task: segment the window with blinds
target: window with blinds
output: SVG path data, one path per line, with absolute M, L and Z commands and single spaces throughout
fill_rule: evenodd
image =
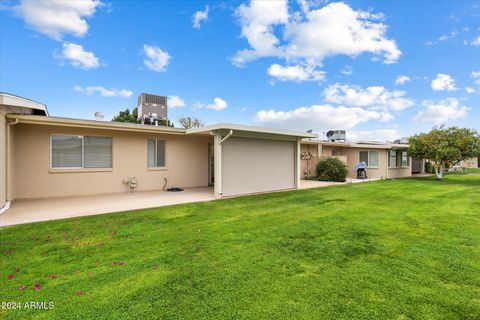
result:
M 165 142 L 164 140 L 152 139 L 148 139 L 148 146 L 147 163 L 148 167 L 165 167 Z
M 409 167 L 409 160 L 408 153 L 406 151 L 402 151 L 401 154 L 401 166 L 404 167 Z
M 59 169 L 66 168 L 75 168 L 79 169 L 86 168 L 112 168 L 112 137 L 106 137 L 82 136 L 66 135 L 52 135 L 51 142 L 51 167 Z
M 395 151 L 389 151 L 389 166 L 390 168 L 394 168 L 398 166 L 397 159 L 397 152 Z

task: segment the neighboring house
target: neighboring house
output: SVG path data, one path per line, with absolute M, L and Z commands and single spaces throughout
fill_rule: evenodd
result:
M 480 158 L 476 157 L 474 158 L 473 158 L 461 161 L 459 165 L 463 168 L 480 168 L 480 164 L 479 159 Z
M 300 141 L 304 138 L 316 138 L 315 134 L 228 124 L 221 124 L 186 130 L 159 126 L 52 117 L 48 113 L 45 105 L 30 100 L 0 92 L 0 208 L 14 199 L 43 198 L 129 192 L 132 186 L 136 190 L 161 190 L 164 185 L 164 178 L 168 178 L 168 185 L 185 188 L 214 186 L 215 198 L 242 194 L 299 188 L 300 178 Z
M 348 178 L 356 178 L 355 167 L 359 162 L 366 162 L 367 166 L 367 174 L 369 179 L 391 179 L 412 176 L 412 159 L 407 154 L 408 145 L 402 144 L 398 144 L 371 142 L 358 142 L 354 143 L 342 142 L 332 142 L 311 140 L 301 142 L 302 173 L 302 177 L 315 175 L 315 169 L 316 165 L 321 158 L 328 157 L 336 157 L 343 161 L 347 166 L 349 170 Z M 420 172 L 423 172 L 423 162 L 420 161 Z

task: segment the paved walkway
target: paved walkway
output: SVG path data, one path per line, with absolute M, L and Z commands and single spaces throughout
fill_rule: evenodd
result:
M 83 216 L 147 208 L 178 204 L 213 200 L 213 188 L 194 188 L 179 192 L 148 191 L 125 193 L 88 196 L 80 196 L 56 198 L 14 201 L 9 210 L 0 215 L 0 227 L 11 225 Z
M 56 198 L 14 201 L 11 206 L 7 211 L 0 215 L 0 227 L 19 224 L 76 217 L 140 209 L 195 202 L 210 201 L 214 199 L 213 188 L 194 188 L 179 192 L 146 191 L 126 193 L 85 196 L 79 196 Z M 346 183 L 303 180 L 302 179 L 300 189 L 316 188 L 350 183 L 365 182 L 370 180 L 361 180 L 348 178 Z

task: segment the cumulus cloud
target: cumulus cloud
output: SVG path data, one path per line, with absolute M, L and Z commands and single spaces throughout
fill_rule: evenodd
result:
M 145 44 L 143 47 L 144 54 L 146 57 L 144 60 L 144 64 L 151 70 L 157 72 L 165 72 L 168 64 L 171 58 L 168 52 L 161 50 L 159 47 Z
M 281 127 L 300 130 L 307 128 L 314 128 L 317 130 L 328 130 L 334 128 L 342 128 L 347 129 L 352 128 L 359 124 L 372 120 L 377 120 L 385 122 L 392 120 L 392 116 L 388 113 L 369 110 L 358 107 L 350 107 L 340 106 L 336 107 L 329 105 L 314 105 L 309 107 L 302 107 L 289 111 L 266 110 L 262 110 L 256 113 L 254 121 L 263 125 L 268 125 L 277 127 Z
M 87 86 L 85 87 L 77 85 L 74 88 L 75 91 L 84 93 L 88 95 L 91 95 L 95 93 L 99 93 L 101 96 L 106 97 L 120 97 L 127 98 L 132 96 L 133 92 L 129 90 L 123 89 L 115 89 L 117 88 L 107 89 L 102 86 Z
M 395 85 L 402 85 L 406 83 L 407 82 L 411 81 L 410 77 L 403 75 L 399 75 L 396 79 L 395 81 Z
M 226 101 L 218 97 L 217 97 L 213 99 L 213 103 L 209 104 L 201 103 L 197 103 L 196 102 L 195 107 L 199 108 L 212 109 L 210 110 L 220 111 L 226 108 L 227 108 L 228 104 Z
M 209 6 L 207 5 L 203 11 L 199 11 L 195 12 L 192 18 L 192 26 L 197 29 L 200 29 L 202 22 L 206 21 L 208 20 Z
M 183 99 L 176 95 L 172 95 L 167 97 L 167 104 L 169 108 L 178 108 L 185 107 L 186 104 L 185 103 Z
M 461 106 L 459 102 L 456 98 L 446 98 L 448 99 L 441 100 L 437 102 L 427 100 L 423 102 L 423 110 L 419 111 L 413 120 L 419 122 L 427 122 L 436 124 L 436 125 L 444 123 L 449 120 L 452 120 L 461 118 L 465 118 L 467 114 L 469 109 L 465 106 Z
M 377 56 L 381 54 L 385 63 L 392 63 L 397 61 L 401 54 L 395 41 L 386 37 L 387 26 L 382 21 L 383 15 L 353 9 L 348 5 L 341 2 L 328 4 L 321 8 L 311 9 L 308 4 L 302 5 L 303 10 L 289 13 L 287 0 L 279 0 L 277 1 L 251 1 L 248 5 L 243 4 L 237 9 L 236 13 L 239 18 L 242 30 L 241 35 L 248 41 L 250 48 L 238 51 L 233 58 L 233 64 L 242 65 L 250 61 L 263 57 L 274 57 L 306 67 L 314 68 L 321 66 L 324 59 L 331 56 L 344 55 L 354 57 L 364 53 L 371 53 Z
M 430 46 L 439 44 L 441 42 L 456 38 L 459 34 L 459 31 L 455 29 L 448 34 L 446 34 L 441 36 L 437 39 L 433 41 L 429 41 L 425 43 L 425 44 Z
M 353 85 L 344 85 L 337 83 L 327 87 L 324 91 L 325 99 L 328 102 L 339 104 L 351 107 L 362 107 L 376 110 L 395 111 L 399 111 L 407 108 L 413 106 L 414 102 L 410 99 L 405 97 L 406 93 L 403 91 L 390 91 L 381 86 L 373 86 L 362 89 L 361 87 Z
M 26 0 L 22 0 L 15 8 L 15 12 L 24 20 L 27 26 L 56 40 L 61 40 L 64 35 L 72 35 L 76 37 L 83 37 L 88 31 L 88 24 L 85 18 L 93 17 L 95 10 L 103 4 L 98 0 L 69 1 L 59 0 L 49 0 L 51 1 L 39 0 L 34 1 Z
M 465 90 L 467 93 L 471 94 L 475 92 L 475 88 L 471 87 L 466 87 Z
M 100 67 L 100 63 L 99 58 L 96 57 L 94 53 L 85 50 L 82 45 L 71 43 L 63 43 L 61 53 L 56 53 L 55 56 L 56 58 L 69 61 L 71 65 L 83 69 L 94 69 Z
M 457 89 L 455 85 L 455 81 L 450 75 L 439 73 L 435 79 L 431 82 L 431 88 L 435 91 L 452 91 Z
M 311 68 L 308 68 L 297 65 L 293 66 L 282 66 L 278 64 L 272 64 L 267 71 L 270 76 L 278 79 L 281 81 L 293 81 L 297 82 L 310 81 L 316 81 L 323 80 L 325 76 L 325 72 L 315 70 Z

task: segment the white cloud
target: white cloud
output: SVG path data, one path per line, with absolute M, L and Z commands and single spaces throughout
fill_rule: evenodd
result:
M 473 71 L 471 74 L 471 76 L 474 80 L 474 82 L 478 85 L 480 85 L 480 71 Z
M 480 36 L 478 36 L 478 37 L 474 39 L 471 43 L 471 45 L 476 46 L 480 46 Z
M 31 28 L 52 38 L 59 40 L 65 35 L 72 35 L 78 37 L 83 37 L 87 32 L 89 27 L 85 18 L 92 17 L 98 7 L 102 6 L 102 3 L 98 0 L 69 1 L 59 0 L 52 0 L 48 1 L 40 0 L 33 1 L 23 0 L 15 7 L 15 12 L 24 19 L 25 23 Z
M 210 104 L 205 107 L 208 109 L 210 109 L 218 111 L 222 110 L 228 107 L 226 106 L 228 105 L 226 101 L 222 99 L 217 97 L 218 98 L 214 98 L 214 100 L 213 104 Z
M 88 95 L 91 95 L 97 92 L 98 93 L 102 96 L 105 97 L 120 97 L 127 98 L 132 96 L 133 92 L 129 90 L 123 89 L 117 89 L 113 88 L 111 89 L 107 89 L 102 86 L 88 86 L 84 87 L 78 85 L 73 88 L 77 92 L 82 92 Z
M 263 110 L 256 113 L 254 121 L 263 125 L 268 125 L 293 129 L 302 130 L 309 128 L 321 131 L 336 128 L 340 128 L 347 129 L 352 128 L 359 124 L 372 120 L 377 120 L 385 122 L 392 120 L 392 116 L 388 113 L 368 110 L 358 107 L 346 107 L 342 106 L 336 107 L 329 105 L 314 105 L 309 107 L 302 107 L 289 111 Z
M 207 5 L 204 10 L 205 11 L 199 11 L 195 12 L 192 18 L 192 26 L 197 29 L 200 29 L 202 22 L 206 21 L 208 20 L 209 6 Z
M 100 62 L 93 52 L 86 51 L 82 45 L 71 43 L 63 43 L 62 50 L 60 54 L 55 54 L 55 57 L 62 60 L 69 60 L 70 64 L 76 67 L 83 69 L 92 69 L 100 67 Z
M 343 74 L 349 76 L 353 74 L 353 67 L 348 65 L 346 65 L 339 71 Z
M 289 13 L 287 0 L 279 1 L 251 1 L 249 5 L 242 4 L 236 12 L 241 24 L 243 37 L 247 39 L 251 48 L 238 51 L 233 59 L 234 64 L 239 65 L 263 57 L 274 57 L 312 68 L 321 66 L 324 58 L 337 55 L 357 56 L 363 53 L 371 53 L 377 55 L 383 55 L 384 63 L 392 63 L 397 61 L 401 54 L 395 41 L 385 37 L 387 26 L 380 21 L 384 15 L 361 11 L 355 11 L 348 5 L 342 2 L 330 3 L 320 9 L 311 9 L 307 4 L 302 6 L 303 10 Z
M 402 85 L 406 83 L 407 82 L 411 81 L 410 77 L 403 75 L 399 75 L 396 79 L 395 81 L 395 85 Z
M 325 72 L 315 70 L 311 68 L 303 67 L 298 65 L 292 66 L 282 66 L 278 64 L 272 64 L 268 70 L 268 74 L 272 77 L 276 78 L 282 81 L 293 81 L 297 82 L 308 81 L 316 81 L 323 80 L 325 76 Z
M 209 109 L 217 111 L 220 111 L 226 108 L 227 108 L 228 104 L 226 101 L 218 97 L 217 97 L 213 99 L 213 103 L 209 104 L 200 103 L 196 103 L 195 106 L 197 108 L 202 108 Z
M 347 132 L 347 139 L 350 141 L 379 141 L 384 142 L 389 141 L 393 141 L 402 137 L 402 133 L 397 129 L 379 129 L 375 130 L 359 130 L 361 131 L 353 130 Z
M 471 94 L 475 92 L 475 89 L 472 87 L 466 87 L 465 89 L 467 93 Z
M 186 104 L 185 103 L 183 99 L 176 95 L 172 95 L 167 97 L 167 104 L 169 108 L 178 108 L 185 107 Z
M 455 29 L 448 34 L 443 35 L 438 38 L 437 40 L 433 41 L 427 41 L 425 44 L 430 46 L 439 44 L 441 42 L 447 41 L 447 40 L 456 38 L 459 34 L 459 31 Z
M 452 91 L 457 89 L 455 85 L 455 81 L 450 75 L 438 73 L 436 78 L 431 83 L 431 88 L 435 91 Z
M 144 53 L 146 57 L 144 60 L 144 64 L 151 70 L 157 72 L 162 72 L 166 71 L 167 66 L 171 58 L 168 52 L 161 50 L 159 47 L 145 44 L 143 47 Z
M 459 102 L 456 98 L 448 98 L 440 101 L 435 102 L 428 100 L 423 102 L 424 110 L 419 111 L 413 119 L 414 121 L 423 122 L 430 122 L 438 125 L 444 123 L 449 120 L 452 120 L 461 118 L 465 118 L 469 109 L 465 106 L 461 106 Z
M 404 91 L 390 91 L 381 86 L 373 86 L 362 89 L 361 87 L 353 85 L 344 85 L 337 83 L 327 87 L 324 91 L 325 99 L 328 102 L 339 104 L 351 107 L 364 107 L 375 110 L 389 110 L 398 111 L 413 106 L 413 100 L 406 98 Z

